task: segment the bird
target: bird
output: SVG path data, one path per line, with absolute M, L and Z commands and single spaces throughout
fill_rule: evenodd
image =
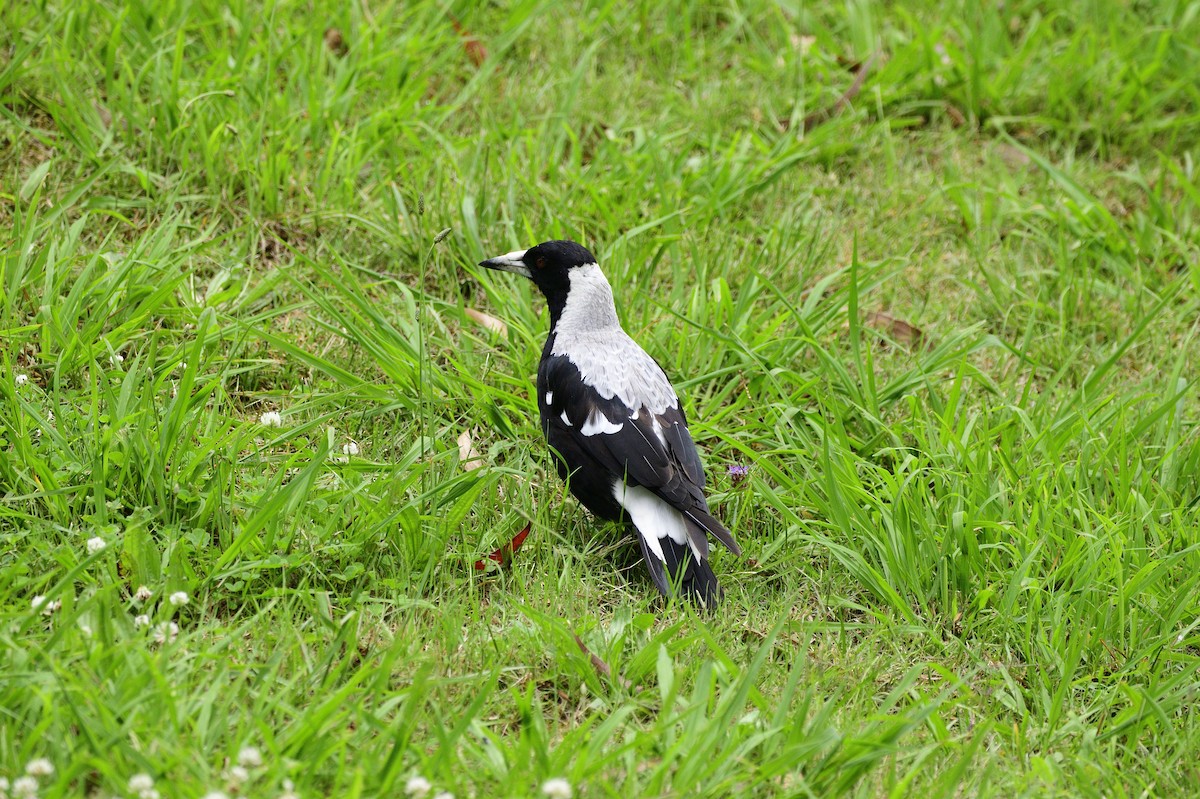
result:
M 480 266 L 529 278 L 546 298 L 551 323 L 537 372 L 536 389 L 541 429 L 555 457 L 556 470 L 572 494 L 597 518 L 632 524 L 652 581 L 663 597 L 679 594 L 710 609 L 719 605 L 723 592 L 709 562 L 709 534 L 737 556 L 742 550 L 729 530 L 710 512 L 704 491 L 705 473 L 677 394 L 661 365 L 626 333 L 619 322 L 611 286 L 591 252 L 575 241 L 553 240 L 482 261 Z

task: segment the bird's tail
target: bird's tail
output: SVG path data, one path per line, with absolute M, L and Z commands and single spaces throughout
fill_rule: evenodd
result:
M 742 553 L 741 548 L 733 538 L 731 532 L 718 520 L 708 513 L 706 506 L 704 512 L 697 508 L 692 508 L 684 512 L 689 522 L 689 535 L 697 537 L 699 541 L 706 541 L 705 533 L 711 534 L 719 541 L 732 553 L 739 557 Z
M 644 537 L 639 531 L 636 535 L 654 584 L 663 596 L 671 597 L 677 594 L 711 609 L 716 607 L 722 598 L 723 592 L 707 558 L 699 558 L 687 544 L 681 544 L 665 536 L 659 539 L 663 557 L 662 561 L 650 550 Z

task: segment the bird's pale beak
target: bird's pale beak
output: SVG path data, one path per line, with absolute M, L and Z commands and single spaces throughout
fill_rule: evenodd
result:
M 527 250 L 518 250 L 480 262 L 480 266 L 495 270 L 511 272 L 521 275 L 527 278 L 531 278 L 532 274 L 529 268 L 525 265 L 523 258 Z

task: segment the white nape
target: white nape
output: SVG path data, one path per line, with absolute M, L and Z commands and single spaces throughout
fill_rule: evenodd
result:
M 566 356 L 579 371 L 583 382 L 605 399 L 617 398 L 632 411 L 644 406 L 654 415 L 678 406 L 677 397 L 667 377 L 655 361 L 622 330 L 617 316 L 610 285 L 597 264 L 587 264 L 568 270 L 570 286 L 565 305 L 557 322 L 551 354 Z

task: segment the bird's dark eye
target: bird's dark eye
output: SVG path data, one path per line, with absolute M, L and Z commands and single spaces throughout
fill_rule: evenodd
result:
M 545 267 L 545 256 L 540 256 L 536 258 L 536 268 L 541 269 Z

